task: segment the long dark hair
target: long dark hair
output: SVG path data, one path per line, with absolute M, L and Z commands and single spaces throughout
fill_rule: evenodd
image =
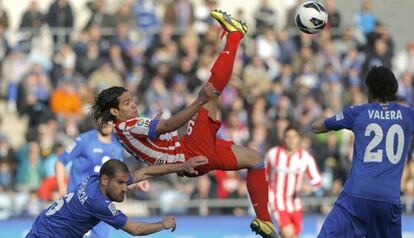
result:
M 124 87 L 112 87 L 104 90 L 96 97 L 95 103 L 92 107 L 89 113 L 90 117 L 95 121 L 100 128 L 104 127 L 111 121 L 115 121 L 115 116 L 110 113 L 110 109 L 113 108 L 119 109 L 119 98 L 126 90 Z
M 370 101 L 374 100 L 378 100 L 381 102 L 395 101 L 397 98 L 398 82 L 393 72 L 389 69 L 383 66 L 374 66 L 368 72 L 365 79 L 365 83 L 368 89 L 368 97 Z

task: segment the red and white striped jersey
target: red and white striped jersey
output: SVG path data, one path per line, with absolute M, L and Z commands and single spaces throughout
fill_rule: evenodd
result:
M 184 162 L 185 159 L 179 139 L 177 131 L 175 131 L 163 134 L 157 137 L 155 130 L 159 120 L 142 117 L 137 117 L 124 121 L 115 123 L 115 132 L 118 139 L 122 146 L 137 159 L 140 159 L 149 165 L 158 165 L 168 163 Z
M 283 148 L 277 146 L 270 149 L 265 156 L 266 172 L 268 176 L 269 190 L 269 201 L 273 210 L 292 212 L 301 210 L 302 208 L 301 191 L 305 175 L 307 177 L 314 188 L 320 187 L 321 183 L 321 177 L 313 157 L 306 151 L 300 149 L 298 152 L 290 156 L 288 156 Z

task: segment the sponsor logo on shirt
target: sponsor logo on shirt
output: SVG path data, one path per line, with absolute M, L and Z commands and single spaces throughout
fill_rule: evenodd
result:
M 139 126 L 149 127 L 150 123 L 151 120 L 142 118 L 141 118 L 137 120 L 136 125 Z
M 93 153 L 103 153 L 103 149 L 101 148 L 93 148 Z
M 336 119 L 336 121 L 343 120 L 344 118 L 343 112 L 342 111 L 340 112 L 335 115 Z
M 111 212 L 113 216 L 117 216 L 119 212 L 118 211 L 113 203 L 110 203 L 108 206 L 108 207 Z

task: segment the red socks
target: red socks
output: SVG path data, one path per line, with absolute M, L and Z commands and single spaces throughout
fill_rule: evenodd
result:
M 211 74 L 209 82 L 212 83 L 216 90 L 221 93 L 227 84 L 231 77 L 233 67 L 238 47 L 239 44 L 244 35 L 239 32 L 230 32 L 227 36 L 225 48 L 221 51 L 213 66 L 211 70 Z
M 251 201 L 253 205 L 256 214 L 259 219 L 264 221 L 268 221 L 272 222 L 271 219 L 268 208 L 268 183 L 266 179 L 265 172 L 265 167 L 259 168 L 253 168 L 248 170 L 247 177 L 247 187 Z

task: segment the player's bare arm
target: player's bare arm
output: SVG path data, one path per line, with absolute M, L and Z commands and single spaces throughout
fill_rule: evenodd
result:
M 317 134 L 324 133 L 328 132 L 329 130 L 325 127 L 324 120 L 325 119 L 319 119 L 313 123 L 312 126 L 312 132 Z
M 58 188 L 59 194 L 62 196 L 66 194 L 67 190 L 67 188 L 65 182 L 65 173 L 66 173 L 64 164 L 61 161 L 57 160 L 55 164 L 55 171 Z
M 176 224 L 175 217 L 169 216 L 158 222 L 154 223 L 136 222 L 129 219 L 128 220 L 126 224 L 122 229 L 130 234 L 134 236 L 142 236 L 151 234 L 162 230 L 166 230 L 171 229 L 172 233 L 176 228 Z
M 198 156 L 190 159 L 183 163 L 171 164 L 157 165 L 145 167 L 137 170 L 133 172 L 134 183 L 145 180 L 153 178 L 159 176 L 171 173 L 197 175 L 196 167 L 204 165 L 208 163 L 208 159 L 203 156 Z
M 200 91 L 197 98 L 194 102 L 184 109 L 166 120 L 160 120 L 156 128 L 156 131 L 158 135 L 177 130 L 190 120 L 191 120 L 194 115 L 199 111 L 201 107 L 214 97 L 217 97 L 217 92 L 211 83 L 206 83 Z

